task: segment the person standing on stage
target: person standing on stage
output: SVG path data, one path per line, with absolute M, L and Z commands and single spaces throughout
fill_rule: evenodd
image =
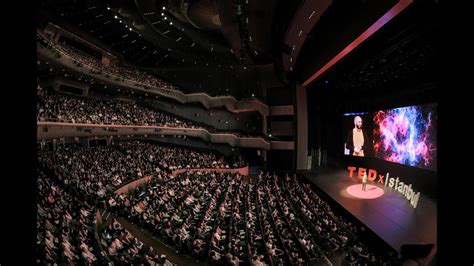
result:
M 362 191 L 366 191 L 366 185 L 368 177 L 367 176 L 367 172 L 364 172 L 364 174 L 362 180 Z

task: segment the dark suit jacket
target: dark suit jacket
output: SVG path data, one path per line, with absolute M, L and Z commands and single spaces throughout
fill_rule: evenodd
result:
M 354 151 L 353 134 L 353 130 L 352 128 L 349 132 L 349 133 L 346 140 L 346 148 L 350 150 L 350 155 L 352 155 Z M 362 147 L 362 150 L 364 150 L 364 155 L 367 156 L 367 152 L 369 152 L 370 146 L 370 142 L 367 134 L 365 130 L 363 128 L 362 131 L 364 139 L 364 143 Z

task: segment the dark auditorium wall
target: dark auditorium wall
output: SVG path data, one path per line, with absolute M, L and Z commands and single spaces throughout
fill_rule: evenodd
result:
M 267 88 L 266 93 L 266 102 L 269 106 L 288 105 L 293 105 L 294 103 L 294 90 L 292 87 L 288 86 L 280 86 L 276 87 L 271 87 Z
M 264 163 L 263 150 L 259 149 L 251 148 L 245 148 L 240 147 L 238 150 L 239 154 L 241 154 L 249 164 L 249 166 L 255 166 L 262 167 Z
M 255 71 L 257 72 L 259 81 L 260 87 L 265 88 L 270 88 L 282 86 L 284 85 L 279 78 L 275 68 L 274 64 L 264 64 L 262 65 L 255 65 Z
M 324 90 L 317 90 L 316 88 L 307 90 L 308 100 L 307 104 L 308 110 L 308 150 L 319 149 L 326 152 L 329 161 L 336 161 L 341 158 L 343 150 L 341 147 L 343 147 L 341 127 L 342 115 L 338 109 L 340 104 L 337 100 L 328 96 Z
M 257 86 L 257 73 L 248 69 L 244 69 L 240 66 L 236 66 L 231 69 L 229 66 L 225 67 L 210 67 L 199 66 L 195 67 L 171 68 L 156 70 L 155 72 L 159 77 L 179 87 L 186 93 L 197 92 L 202 92 L 210 94 L 212 96 L 232 95 L 238 99 L 251 97 L 251 94 L 256 92 Z
M 272 136 L 294 136 L 293 121 L 270 121 L 270 124 L 267 131 L 272 134 Z
M 271 151 L 267 151 L 267 169 L 271 170 L 271 171 L 275 170 L 276 171 L 293 171 L 294 169 L 294 151 L 292 150 L 269 150 Z

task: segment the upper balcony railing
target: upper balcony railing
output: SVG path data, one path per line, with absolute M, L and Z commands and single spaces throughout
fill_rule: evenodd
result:
M 146 83 L 142 81 L 136 80 L 119 75 L 120 70 L 112 71 L 111 68 L 100 66 L 100 62 L 91 61 L 96 59 L 86 58 L 88 57 L 78 58 L 71 54 L 72 49 L 69 50 L 61 47 L 60 45 L 52 42 L 40 33 L 36 34 L 38 39 L 37 49 L 38 55 L 44 57 L 53 62 L 57 63 L 81 73 L 117 86 L 123 86 L 151 94 L 153 94 L 173 99 L 181 103 L 201 103 L 206 109 L 224 107 L 231 112 L 237 112 L 258 111 L 264 116 L 268 116 L 269 106 L 255 98 L 245 99 L 239 101 L 231 96 L 222 96 L 212 97 L 204 93 L 196 93 L 186 94 L 178 90 L 167 88 L 171 86 L 165 84 L 161 86 L 151 83 Z M 48 48 L 44 47 L 46 43 Z M 73 52 L 77 55 L 80 53 Z M 81 66 L 77 66 L 79 62 Z
M 261 137 L 244 136 L 240 136 L 230 133 L 213 133 L 203 128 L 185 128 L 177 127 L 155 126 L 123 125 L 90 124 L 78 123 L 52 122 L 40 121 L 37 124 L 37 140 L 44 140 L 75 137 L 93 137 L 116 136 L 146 136 L 161 135 L 184 136 L 199 138 L 207 142 L 216 143 L 223 143 L 235 147 L 258 148 L 266 150 L 276 149 L 289 150 L 294 150 L 294 141 L 269 141 Z

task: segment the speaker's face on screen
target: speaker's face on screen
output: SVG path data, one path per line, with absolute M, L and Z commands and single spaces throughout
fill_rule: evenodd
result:
M 354 121 L 355 125 L 358 129 L 361 129 L 363 124 L 362 119 L 361 117 L 357 116 Z

